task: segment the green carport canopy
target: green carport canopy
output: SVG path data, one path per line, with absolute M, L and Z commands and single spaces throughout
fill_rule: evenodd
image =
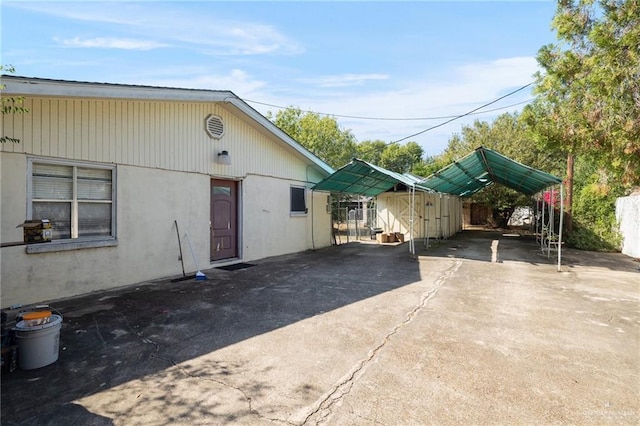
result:
M 316 184 L 312 189 L 315 191 L 326 191 L 334 193 L 351 194 L 373 197 L 389 190 L 398 184 L 403 184 L 409 189 L 413 187 L 426 191 L 430 191 L 427 187 L 418 182 L 422 179 L 411 175 L 396 173 L 374 165 L 359 159 L 354 158 L 351 162 L 339 169 L 329 176 Z
M 563 182 L 560 178 L 522 164 L 485 147 L 480 147 L 460 160 L 453 163 L 420 182 L 420 186 L 429 188 L 434 191 L 466 197 L 470 196 L 493 183 L 498 183 L 527 195 L 533 195 L 548 187 Z

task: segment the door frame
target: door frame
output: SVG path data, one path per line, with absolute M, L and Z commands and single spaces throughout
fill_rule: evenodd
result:
M 225 264 L 226 263 L 235 262 L 243 258 L 243 219 L 243 181 L 239 179 L 232 179 L 225 177 L 210 176 L 209 185 L 209 261 L 211 265 Z M 211 199 L 212 195 L 211 189 L 213 185 L 213 181 L 227 181 L 236 183 L 236 257 L 232 257 L 223 259 L 215 260 L 211 259 L 212 248 L 211 227 L 213 226 L 212 221 L 213 215 Z

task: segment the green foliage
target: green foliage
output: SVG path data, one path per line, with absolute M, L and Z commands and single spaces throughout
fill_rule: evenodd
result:
M 537 59 L 543 71 L 537 74 L 536 101 L 524 109 L 522 116 L 537 143 L 551 151 L 574 155 L 576 159 L 574 182 L 572 217 L 574 226 L 568 237 L 569 244 L 582 249 L 612 250 L 618 248 L 620 243 L 615 216 L 615 199 L 640 183 L 640 2 L 617 0 L 560 0 L 552 24 L 557 33 L 558 44 L 545 46 L 540 49 Z
M 364 141 L 358 144 L 356 148 L 356 156 L 360 159 L 398 173 L 403 173 L 412 172 L 414 168 L 422 163 L 422 157 L 424 152 L 421 146 L 414 142 L 409 142 L 404 145 L 392 144 L 388 144 L 380 140 L 373 141 Z
M 413 165 L 411 172 L 417 176 L 428 177 L 447 166 L 450 162 L 445 159 L 442 155 L 437 156 L 430 156 L 426 158 L 420 162 Z
M 537 85 L 535 90 L 539 96 L 529 118 L 536 121 L 544 142 L 551 148 L 590 157 L 628 188 L 640 184 L 640 2 L 615 0 L 560 0 L 553 22 L 560 44 L 544 46 L 539 52 L 537 59 L 545 73 L 537 73 Z
M 376 165 L 381 165 L 381 158 L 383 153 L 387 147 L 387 144 L 383 141 L 379 140 L 371 141 L 363 141 L 357 144 L 356 151 L 356 157 L 362 160 L 370 163 Z
M 615 203 L 617 198 L 624 195 L 624 189 L 622 185 L 610 179 L 607 171 L 600 168 L 589 158 L 583 158 L 578 161 L 576 165 L 574 201 L 573 212 L 574 226 L 568 237 L 568 244 L 573 247 L 586 250 L 609 251 L 620 250 L 621 237 L 618 231 L 617 221 L 615 215 Z
M 413 141 L 404 145 L 388 144 L 380 140 L 357 143 L 352 133 L 348 130 L 341 129 L 335 118 L 324 116 L 311 112 L 304 112 L 296 107 L 278 111 L 274 116 L 271 112 L 267 112 L 267 118 L 306 148 L 334 168 L 342 167 L 355 157 L 387 169 L 400 173 L 410 172 L 414 166 L 420 163 L 423 153 L 422 147 Z
M 28 108 L 21 105 L 24 101 L 24 97 L 12 97 L 0 96 L 0 111 L 2 115 L 24 113 L 28 112 Z M 6 136 L 0 136 L 0 143 L 10 142 L 15 143 L 20 143 L 19 139 Z M 5 71 L 9 73 L 15 73 L 15 69 L 13 66 L 9 65 L 4 66 L 0 64 L 0 72 Z M 5 84 L 0 84 L 0 92 L 5 89 Z
M 399 173 L 406 173 L 411 171 L 414 165 L 420 163 L 423 153 L 422 147 L 415 142 L 408 142 L 407 144 L 403 145 L 394 144 L 388 145 L 382 153 L 379 165 L 384 168 Z
M 499 116 L 491 123 L 477 120 L 471 125 L 463 126 L 461 132 L 452 136 L 444 153 L 435 159 L 433 163 L 439 165 L 446 165 L 467 155 L 480 146 L 492 149 L 510 158 L 534 168 L 558 175 L 563 169 L 563 155 L 540 147 L 532 136 L 530 129 L 526 122 L 517 115 L 507 113 Z M 493 218 L 498 226 L 505 227 L 511 215 L 517 206 L 530 206 L 529 197 L 498 184 L 494 184 L 475 194 L 471 198 L 472 202 L 484 204 L 492 209 Z
M 341 129 L 334 118 L 320 115 L 312 112 L 304 112 L 297 108 L 288 108 L 279 112 L 274 116 L 269 112 L 266 116 L 277 126 L 310 151 L 334 168 L 338 168 L 348 163 L 356 153 L 356 144 L 354 135 L 348 130 Z

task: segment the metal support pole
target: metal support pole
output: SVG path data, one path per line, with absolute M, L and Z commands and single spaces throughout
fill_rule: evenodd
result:
M 349 237 L 350 237 L 349 218 L 349 209 L 347 206 L 345 209 L 345 218 L 347 234 L 347 243 L 351 242 L 350 241 Z
M 412 185 L 412 191 L 411 196 L 412 200 L 411 202 L 410 225 L 410 241 L 409 247 L 411 254 L 415 256 L 414 235 L 414 230 L 415 208 L 415 185 L 416 184 Z
M 561 182 L 560 189 L 560 198 L 561 214 L 559 222 L 559 226 L 558 249 L 558 258 L 557 271 L 561 273 L 561 261 L 562 239 L 563 226 L 564 208 L 563 209 L 564 203 L 563 190 L 564 188 Z
M 541 208 L 542 212 L 542 220 L 540 223 L 540 251 L 541 249 L 544 254 L 544 238 L 547 232 L 547 227 L 545 226 L 544 219 L 544 212 L 547 208 L 547 206 L 545 206 L 544 195 L 544 190 L 542 193 L 542 204 Z
M 550 255 L 551 245 L 553 240 L 555 237 L 555 219 L 554 215 L 555 205 L 555 198 L 553 188 L 550 192 L 549 215 L 549 237 L 547 240 L 547 256 L 549 259 Z
M 427 200 L 425 209 L 426 211 L 426 232 L 425 247 L 428 251 L 429 245 L 429 229 L 430 225 L 429 210 L 430 205 L 432 204 L 430 199 Z M 427 194 L 427 196 L 425 196 L 430 198 L 430 194 Z

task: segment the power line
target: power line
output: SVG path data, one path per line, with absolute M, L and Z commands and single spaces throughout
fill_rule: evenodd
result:
M 313 113 L 326 116 L 341 118 L 346 118 L 364 120 L 389 121 L 419 121 L 434 120 L 454 118 L 460 118 L 460 115 L 441 116 L 429 117 L 394 118 L 386 117 L 371 117 L 347 115 L 333 114 L 313 111 L 311 110 L 304 110 L 305 113 Z M 530 99 L 494 109 L 477 112 L 473 112 L 467 113 L 462 116 L 471 115 L 477 115 L 502 110 L 530 102 L 534 99 L 530 97 Z M 242 99 L 244 102 L 257 104 L 282 109 L 292 108 L 246 99 Z M 479 109 L 496 102 L 497 100 L 479 107 Z
M 485 104 L 470 111 L 466 113 L 452 118 L 446 121 L 421 131 L 397 140 L 389 143 L 386 145 L 391 145 L 422 134 L 439 127 L 466 116 L 470 115 L 475 112 L 485 107 L 495 103 L 524 89 L 535 83 L 531 82 L 490 102 Z

